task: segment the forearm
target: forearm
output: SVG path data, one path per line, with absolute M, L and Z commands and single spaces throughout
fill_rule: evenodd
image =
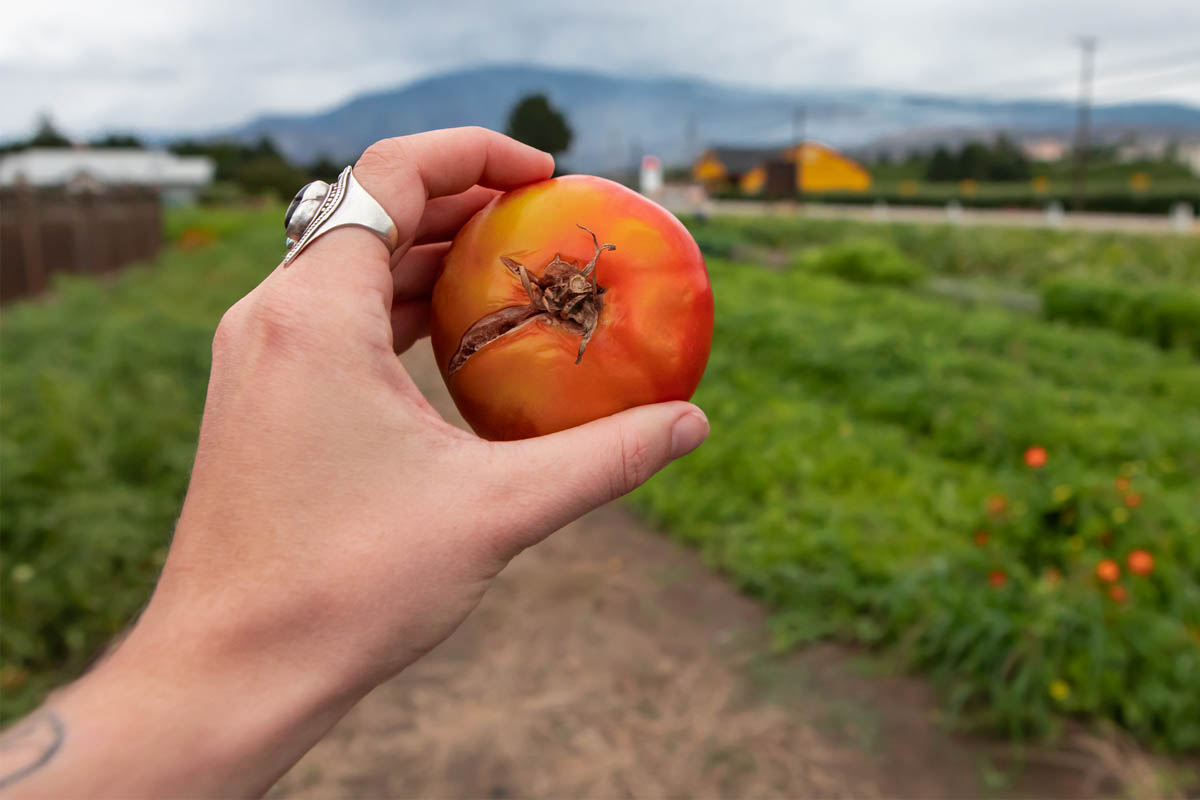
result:
M 248 642 L 221 641 L 223 637 L 195 636 L 183 631 L 161 632 L 139 625 L 119 648 L 83 678 L 52 696 L 42 708 L 0 737 L 0 776 L 6 797 L 91 797 L 260 796 L 347 711 L 363 692 L 337 686 L 338 679 L 300 665 L 266 663 L 247 650 Z
M 229 797 L 262 794 L 366 692 L 442 642 L 473 609 L 489 583 L 509 560 L 559 527 L 640 484 L 661 467 L 700 445 L 709 427 L 699 408 L 677 401 L 634 408 L 569 429 L 523 441 L 487 443 L 440 420 L 395 356 L 428 330 L 434 288 L 452 237 L 501 190 L 516 189 L 551 176 L 553 158 L 498 134 L 465 128 L 378 142 L 364 153 L 353 174 L 396 223 L 401 247 L 389 255 L 376 236 L 351 226 L 322 236 L 286 269 L 279 267 L 224 315 L 214 337 L 212 373 L 188 495 L 154 599 L 127 639 L 83 679 L 53 696 L 38 715 L 0 740 L 0 777 L 12 797 Z M 636 242 L 687 237 L 676 222 L 666 239 L 617 206 L 602 213 Z M 564 368 L 579 360 L 576 352 L 538 346 L 532 356 L 567 357 Z

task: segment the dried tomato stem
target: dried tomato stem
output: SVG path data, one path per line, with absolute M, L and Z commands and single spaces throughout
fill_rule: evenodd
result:
M 603 305 L 602 296 L 606 290 L 597 283 L 597 262 L 602 252 L 616 249 L 615 245 L 608 243 L 601 245 L 595 233 L 581 224 L 576 225 L 591 236 L 595 250 L 591 259 L 583 269 L 557 255 L 544 269 L 540 276 L 532 276 L 526 267 L 512 258 L 501 256 L 501 264 L 520 280 L 530 302 L 525 305 L 506 307 L 483 317 L 468 328 L 448 366 L 448 375 L 462 368 L 468 359 L 486 345 L 539 318 L 550 324 L 557 325 L 579 335 L 581 340 L 575 363 L 579 363 L 598 325 Z

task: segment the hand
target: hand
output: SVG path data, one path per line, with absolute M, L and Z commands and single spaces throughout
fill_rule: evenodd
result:
M 150 605 L 123 644 L 92 673 L 51 703 L 67 729 L 60 754 L 37 774 L 15 785 L 74 795 L 87 786 L 102 786 L 117 794 L 242 794 L 263 792 L 359 698 L 445 639 L 477 604 L 492 578 L 517 554 L 566 523 L 639 485 L 662 466 L 699 445 L 709 430 L 701 411 L 684 402 L 642 407 L 547 437 L 511 443 L 489 443 L 448 425 L 430 408 L 394 355 L 427 333 L 430 293 L 449 239 L 495 192 L 551 176 L 554 162 L 548 155 L 483 129 L 455 129 L 382 141 L 365 151 L 354 174 L 395 219 L 403 244 L 391 257 L 375 235 L 351 227 L 325 234 L 286 269 L 278 268 L 225 314 L 215 335 L 211 378 L 191 484 L 163 573 Z M 78 783 L 90 774 L 111 782 Z

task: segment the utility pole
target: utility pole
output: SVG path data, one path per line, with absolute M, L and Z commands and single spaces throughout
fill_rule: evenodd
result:
M 698 124 L 696 112 L 689 113 L 685 130 L 685 136 L 686 158 L 689 164 L 693 164 L 699 155 L 697 151 L 698 131 Z
M 1087 166 L 1090 147 L 1090 115 L 1092 96 L 1092 85 L 1094 69 L 1094 55 L 1096 47 L 1096 38 L 1091 36 L 1081 38 L 1078 43 L 1081 49 L 1080 90 L 1075 141 L 1075 166 L 1073 206 L 1075 211 L 1082 211 L 1085 205 Z
M 797 202 L 803 205 L 804 199 L 803 175 L 804 171 L 804 144 L 806 117 L 806 108 L 802 105 L 793 107 L 792 120 L 792 141 L 796 159 L 796 166 L 795 173 Z

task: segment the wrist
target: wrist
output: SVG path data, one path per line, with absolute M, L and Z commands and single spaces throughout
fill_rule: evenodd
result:
M 336 678 L 305 666 L 276 663 L 229 635 L 162 625 L 149 610 L 129 636 L 84 677 L 50 701 L 66 728 L 61 755 L 76 775 L 99 774 L 114 776 L 112 785 L 97 787 L 95 793 L 131 796 L 209 795 L 242 796 L 262 794 L 356 702 L 362 692 L 339 684 Z M 79 758 L 95 765 L 97 770 L 81 769 Z M 47 764 L 47 778 L 52 778 L 53 764 Z

